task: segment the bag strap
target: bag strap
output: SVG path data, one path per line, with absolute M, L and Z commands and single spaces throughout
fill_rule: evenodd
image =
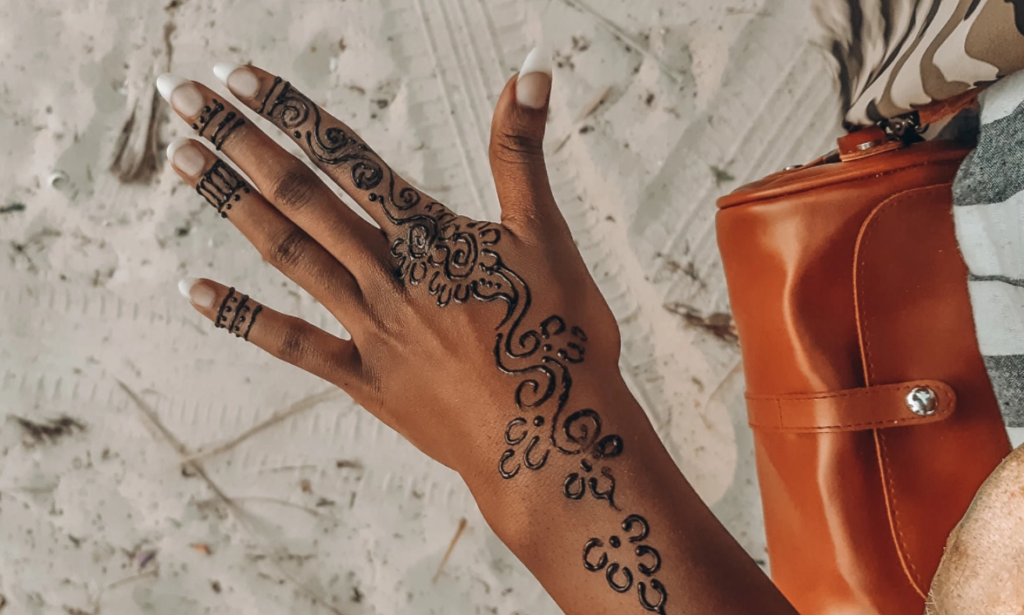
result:
M 979 94 L 990 85 L 985 84 L 944 100 L 935 102 L 905 114 L 880 121 L 876 125 L 856 130 L 838 139 L 838 155 L 843 162 L 852 161 L 899 149 L 921 139 L 920 135 L 929 125 L 952 117 L 964 110 L 977 106 Z
M 902 383 L 820 393 L 773 396 L 746 395 L 750 427 L 758 430 L 795 433 L 819 433 L 861 431 L 930 423 L 947 419 L 955 410 L 956 394 L 948 384 L 934 380 L 917 380 Z

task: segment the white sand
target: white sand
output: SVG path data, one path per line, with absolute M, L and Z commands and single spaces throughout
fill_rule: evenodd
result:
M 736 347 L 684 323 L 684 304 L 706 315 L 728 309 L 713 233 L 714 197 L 748 180 L 825 151 L 837 125 L 831 83 L 818 50 L 806 42 L 811 17 L 805 0 L 246 0 L 167 0 L 0 1 L 0 208 L 23 203 L 25 210 L 0 214 L 0 590 L 8 613 L 557 613 L 557 607 L 488 529 L 461 482 L 338 394 L 203 462 L 207 478 L 182 476 L 178 450 L 119 385 L 125 383 L 186 452 L 211 449 L 328 386 L 212 329 L 178 295 L 174 284 L 185 275 L 206 275 L 240 287 L 276 308 L 327 324 L 324 310 L 267 265 L 156 157 L 157 171 L 146 174 L 146 127 L 154 111 L 159 146 L 187 129 L 153 101 L 152 80 L 167 69 L 214 84 L 209 68 L 216 61 L 250 61 L 284 75 L 353 126 L 411 180 L 466 214 L 495 218 L 498 210 L 484 154 L 491 108 L 501 86 L 536 41 L 547 39 L 558 58 L 548 145 L 556 193 L 591 268 L 621 321 L 624 341 L 623 371 L 685 473 L 754 557 L 766 559 Z M 64 414 L 86 426 L 52 443 L 32 441 L 13 417 L 45 422 Z M 436 585 L 431 581 L 461 516 L 469 523 Z M 119 174 L 139 181 L 127 184 L 110 171 L 122 129 L 134 111 Z M 606 88 L 606 101 L 584 120 L 578 115 Z M 235 509 L 218 500 L 218 492 L 235 499 Z M 189 545 L 209 544 L 209 556 Z

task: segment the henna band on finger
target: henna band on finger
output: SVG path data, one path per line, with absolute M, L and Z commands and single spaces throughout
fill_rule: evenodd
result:
M 253 308 L 249 303 L 250 299 L 248 295 L 239 294 L 232 286 L 219 307 L 215 323 L 216 328 L 224 328 L 236 336 L 248 341 L 249 335 L 259 314 L 264 307 L 258 303 Z
M 223 219 L 228 217 L 227 211 L 232 208 L 232 202 L 240 201 L 242 193 L 249 194 L 251 190 L 245 181 L 229 166 L 219 159 L 214 164 L 203 176 L 199 182 L 196 189 L 218 212 Z
M 203 112 L 198 119 L 192 126 L 200 136 L 205 136 L 215 147 L 219 151 L 228 137 L 238 128 L 245 124 L 245 120 L 241 118 L 233 111 L 228 112 L 220 121 L 217 127 L 211 135 L 205 135 L 207 129 L 226 107 L 218 99 L 211 99 L 211 105 L 205 105 Z

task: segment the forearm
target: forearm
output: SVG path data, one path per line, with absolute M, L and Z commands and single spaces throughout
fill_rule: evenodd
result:
M 587 453 L 550 455 L 543 467 L 535 471 L 522 470 L 506 481 L 493 466 L 466 477 L 482 510 L 494 530 L 536 576 L 567 614 L 638 613 L 648 612 L 718 614 L 758 613 L 791 615 L 796 613 L 702 502 L 670 458 L 647 419 L 620 379 L 608 379 L 593 383 L 589 391 L 583 382 L 574 386 L 574 406 L 591 408 L 600 413 L 601 434 L 616 434 L 622 437 L 622 453 L 613 458 L 597 459 Z M 577 499 L 579 480 L 570 480 L 575 475 L 588 481 L 594 476 L 598 493 L 613 493 L 611 500 L 595 498 L 592 489 Z

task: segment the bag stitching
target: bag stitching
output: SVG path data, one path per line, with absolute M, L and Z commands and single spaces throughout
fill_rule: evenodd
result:
M 920 588 L 922 584 L 915 564 L 909 553 L 905 536 L 902 527 L 892 471 L 887 471 L 890 465 L 886 442 L 886 433 L 881 430 L 875 430 L 875 438 L 878 445 L 882 464 L 880 468 L 885 478 L 887 499 L 891 508 L 893 530 L 899 550 L 900 559 L 913 589 L 922 597 L 927 597 Z M 861 245 L 867 244 L 869 238 L 875 234 L 876 229 L 880 226 L 877 222 L 884 216 L 895 210 L 895 206 L 905 200 L 907 192 L 930 190 L 940 186 L 949 186 L 945 183 L 911 189 L 892 197 L 881 205 L 877 213 L 866 220 L 869 225 L 862 238 Z M 868 376 L 874 373 L 874 365 L 871 355 L 871 341 L 867 336 L 863 336 L 864 347 Z M 865 261 L 856 263 L 858 275 L 856 279 L 861 278 L 864 270 Z M 863 295 L 859 286 L 855 292 L 861 299 L 860 304 L 863 310 Z
M 870 427 L 896 427 L 911 424 L 926 424 L 946 418 L 950 413 L 953 400 L 946 390 L 940 389 L 938 392 L 940 400 L 940 407 L 931 415 L 922 418 L 918 416 L 858 423 L 842 423 L 830 425 L 813 426 L 805 428 L 801 427 L 787 426 L 783 423 L 780 398 L 774 399 L 779 409 L 779 427 L 774 427 L 765 423 L 759 423 L 749 422 L 750 427 L 767 430 L 780 431 L 804 431 L 811 433 L 821 430 L 848 428 L 848 429 Z M 804 398 L 808 399 L 818 399 L 816 398 Z M 771 399 L 766 397 L 766 401 Z
M 850 391 L 831 393 L 826 393 L 819 395 L 793 396 L 782 395 L 780 396 L 768 396 L 746 395 L 747 400 L 764 401 L 776 400 L 783 401 L 802 401 L 820 399 L 826 399 L 843 398 L 848 397 L 874 395 L 874 391 L 864 390 Z M 889 385 L 882 385 L 875 387 L 869 387 L 869 389 L 890 392 L 898 392 L 904 390 L 911 390 L 922 384 L 929 383 L 937 383 L 944 385 L 938 381 L 930 380 L 920 380 L 911 384 Z

